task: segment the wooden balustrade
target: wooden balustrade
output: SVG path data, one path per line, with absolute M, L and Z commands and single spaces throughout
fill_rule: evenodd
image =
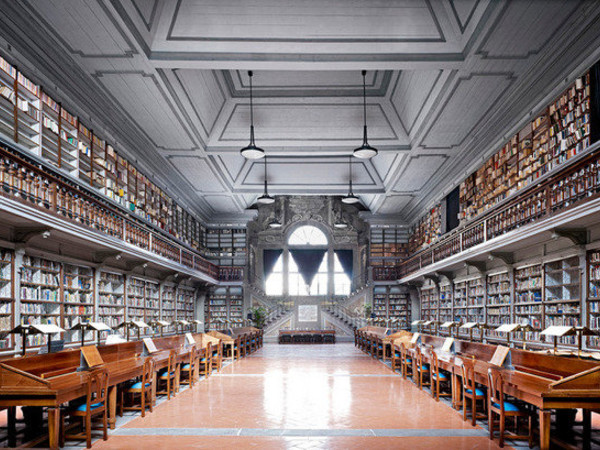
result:
M 0 146 L 0 195 L 79 225 L 110 236 L 137 247 L 206 274 L 216 279 L 223 275 L 225 281 L 243 281 L 243 267 L 230 268 L 226 267 L 220 268 L 193 251 L 185 248 L 141 223 L 126 217 L 124 213 L 95 194 L 52 171 L 48 170 L 18 154 Z
M 401 264 L 398 271 L 398 278 L 402 278 L 431 264 L 457 254 L 528 224 L 548 218 L 569 208 L 596 198 L 600 195 L 600 151 L 596 150 L 573 164 L 559 171 L 536 186 L 524 190 L 499 208 L 491 209 L 471 223 L 449 233 L 430 247 L 415 254 Z

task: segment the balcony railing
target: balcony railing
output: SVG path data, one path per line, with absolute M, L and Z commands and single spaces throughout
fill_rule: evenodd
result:
M 220 267 L 208 261 L 193 250 L 170 240 L 144 225 L 124 216 L 122 212 L 92 193 L 63 178 L 59 173 L 54 173 L 5 148 L 0 147 L 0 195 L 63 219 L 115 238 L 166 259 L 206 274 L 214 279 L 225 281 L 243 281 L 243 267 Z
M 595 151 L 583 157 L 567 167 L 543 180 L 540 184 L 517 195 L 499 208 L 491 209 L 471 223 L 444 236 L 436 243 L 412 256 L 397 267 L 399 279 L 416 272 L 434 263 L 438 262 L 531 223 L 551 217 L 568 209 L 598 197 L 600 190 L 600 152 L 596 147 Z

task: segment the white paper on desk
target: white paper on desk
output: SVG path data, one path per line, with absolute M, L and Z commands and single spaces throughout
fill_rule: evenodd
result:
M 46 334 L 52 334 L 56 333 L 65 332 L 65 330 L 53 324 L 32 324 L 31 327 L 37 330 L 41 333 Z
M 185 333 L 185 337 L 188 344 L 193 345 L 196 343 L 194 338 L 191 333 L 187 332 L 189 333 Z
M 106 341 L 106 345 L 109 345 L 123 343 L 128 342 L 122 336 L 115 334 L 113 335 L 111 335 L 107 336 Z
M 445 322 L 439 327 L 442 328 L 450 328 L 454 322 L 450 321 L 446 322 Z
M 470 329 L 476 326 L 478 324 L 475 322 L 468 322 L 459 327 L 459 328 L 464 329 Z
M 150 327 L 145 323 L 146 322 L 140 321 L 133 320 L 132 323 L 139 328 L 146 328 Z
M 507 332 L 512 332 L 519 327 L 519 324 L 518 323 L 515 323 L 511 324 L 504 324 L 495 329 L 495 331 L 500 332 L 504 332 L 509 333 Z
M 153 341 L 151 338 L 143 338 L 144 345 L 149 353 L 151 354 L 157 352 L 158 350 Z
M 454 342 L 454 338 L 449 338 L 446 338 L 443 345 L 441 349 L 443 352 L 447 352 L 447 353 L 451 352 L 452 346 Z
M 550 326 L 544 330 L 540 333 L 541 335 L 554 336 L 561 337 L 559 336 L 564 336 L 565 334 L 573 331 L 573 327 L 571 326 Z
M 421 334 L 419 333 L 414 333 L 411 339 L 411 344 L 416 344 L 420 338 L 421 336 Z
M 96 331 L 110 331 L 111 329 L 110 327 L 103 323 L 99 322 L 90 322 L 88 323 L 90 327 L 91 328 Z

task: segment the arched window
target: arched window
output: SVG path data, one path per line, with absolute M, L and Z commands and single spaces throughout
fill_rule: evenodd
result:
M 298 228 L 291 234 L 288 240 L 288 245 L 293 246 L 327 246 L 328 240 L 325 234 L 321 230 L 314 226 L 309 225 L 305 225 Z
M 271 273 L 267 275 L 265 286 L 265 291 L 267 295 L 272 296 L 281 296 L 283 293 L 283 257 L 280 255 L 275 264 Z

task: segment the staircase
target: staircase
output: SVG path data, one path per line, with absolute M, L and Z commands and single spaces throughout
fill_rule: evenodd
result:
M 347 342 L 353 341 L 354 332 L 356 328 L 353 324 L 339 317 L 329 310 L 323 309 L 322 312 L 327 327 L 327 323 L 333 326 L 337 330 L 336 340 L 340 342 L 349 341 Z
M 277 342 L 278 338 L 279 330 L 284 324 L 292 318 L 293 314 L 293 310 L 287 309 L 283 314 L 279 315 L 271 321 L 263 328 L 264 332 L 264 337 L 265 341 L 270 342 Z

